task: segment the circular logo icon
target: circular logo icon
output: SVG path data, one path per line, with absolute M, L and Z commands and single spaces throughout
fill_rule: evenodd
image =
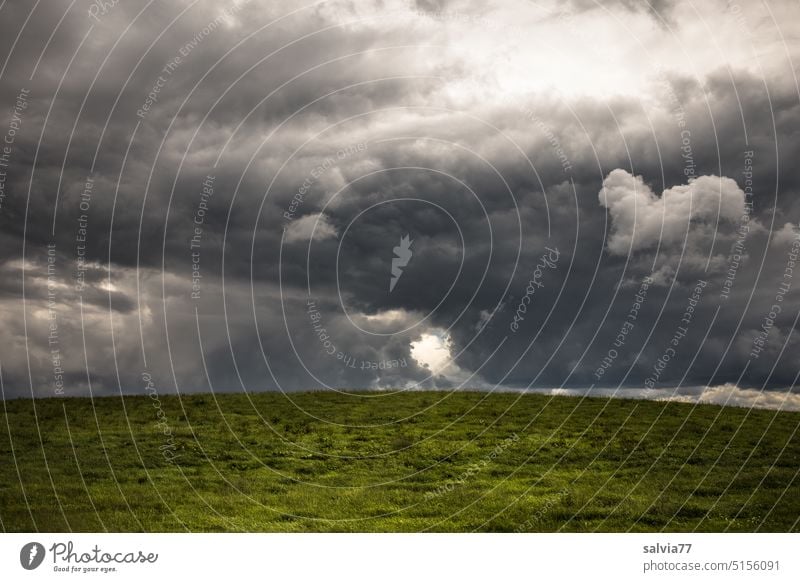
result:
M 20 562 L 23 568 L 27 570 L 33 570 L 40 566 L 45 557 L 45 549 L 43 545 L 37 542 L 30 542 L 23 546 L 20 552 Z

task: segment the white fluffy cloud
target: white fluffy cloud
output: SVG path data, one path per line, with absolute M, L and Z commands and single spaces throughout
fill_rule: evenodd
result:
M 772 239 L 773 246 L 778 247 L 788 246 L 796 239 L 800 236 L 800 227 L 791 223 L 787 222 L 781 229 L 774 232 Z
M 313 236 L 315 241 L 318 241 L 330 238 L 334 238 L 338 235 L 335 228 L 329 221 L 326 215 L 322 214 L 310 214 L 302 217 L 290 223 L 286 230 L 285 239 L 287 243 L 302 241 L 308 241 Z
M 675 395 L 664 399 L 677 401 L 734 406 L 750 408 L 764 408 L 796 411 L 800 410 L 800 394 L 786 392 L 764 391 L 753 389 L 740 388 L 733 384 L 724 385 L 704 388 L 698 395 Z
M 701 176 L 684 185 L 679 185 L 665 190 L 659 198 L 640 176 L 634 176 L 622 169 L 615 169 L 608 174 L 599 193 L 600 204 L 609 210 L 612 222 L 611 235 L 607 243 L 609 252 L 622 256 L 632 251 L 653 247 L 657 244 L 667 245 L 685 240 L 692 224 L 716 225 L 720 222 L 735 223 L 743 216 L 745 208 L 745 194 L 731 178 L 712 176 Z
M 800 411 L 800 394 L 782 391 L 772 391 L 744 388 L 729 383 L 717 386 L 643 389 L 627 388 L 622 389 L 606 388 L 576 388 L 530 389 L 528 392 L 577 397 L 608 397 L 643 400 L 670 401 L 699 404 L 712 404 L 716 405 L 781 410 Z

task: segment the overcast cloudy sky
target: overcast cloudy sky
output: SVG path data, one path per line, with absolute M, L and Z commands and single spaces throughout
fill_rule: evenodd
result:
M 658 397 L 799 408 L 800 395 L 792 393 L 800 367 L 796 326 L 800 305 L 798 170 L 800 111 L 797 64 L 800 25 L 795 1 L 742 2 L 457 0 L 284 2 L 280 1 L 1 1 L 0 6 L 0 99 L 4 115 L 0 171 L 0 359 L 4 397 L 142 393 L 149 377 L 161 392 L 325 389 L 520 389 Z

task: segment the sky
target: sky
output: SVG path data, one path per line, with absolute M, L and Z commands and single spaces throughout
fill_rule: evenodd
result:
M 0 134 L 0 365 L 3 398 L 138 394 L 154 383 L 159 393 L 327 390 L 526 390 L 575 395 L 591 394 L 800 409 L 797 321 L 800 310 L 800 219 L 798 42 L 800 33 L 796 2 L 576 0 L 559 2 L 454 0 L 286 2 L 257 0 L 6 2 L 0 3 Z

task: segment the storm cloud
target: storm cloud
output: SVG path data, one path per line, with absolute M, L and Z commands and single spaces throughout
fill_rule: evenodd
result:
M 633 2 L 322 2 L 305 5 L 274 1 L 78 2 L 74 4 L 7 2 L 0 9 L 0 97 L 6 116 L 0 172 L 0 359 L 4 397 L 141 393 L 147 376 L 164 392 L 294 390 L 527 389 L 651 397 L 669 389 L 680 399 L 778 407 L 796 384 L 800 289 L 794 275 L 800 249 L 797 157 L 800 152 L 796 28 L 789 1 L 759 7 L 719 0 L 698 6 L 656 1 L 646 9 Z

